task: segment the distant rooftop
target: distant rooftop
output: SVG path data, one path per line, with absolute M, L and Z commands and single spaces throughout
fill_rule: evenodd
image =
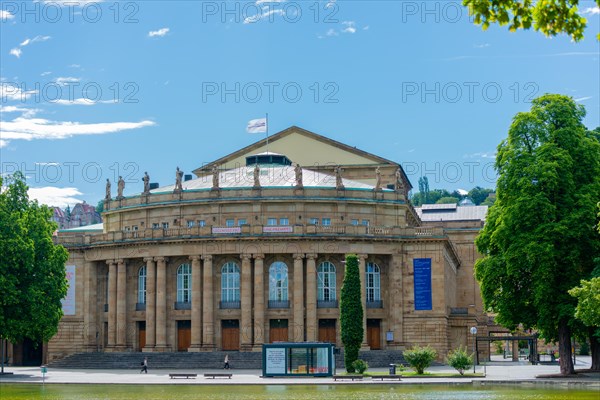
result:
M 419 216 L 423 222 L 444 221 L 454 221 L 477 220 L 485 221 L 488 208 L 488 206 L 478 206 L 472 205 L 458 206 L 455 204 L 426 204 L 416 210 Z
M 103 229 L 103 223 L 97 223 L 99 224 L 95 224 L 78 227 L 67 229 L 62 229 L 58 231 L 60 232 L 74 232 L 95 231 L 102 231 Z

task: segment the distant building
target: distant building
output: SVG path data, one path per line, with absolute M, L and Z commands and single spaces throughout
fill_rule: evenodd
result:
M 68 226 L 68 221 L 66 220 L 66 216 L 64 211 L 61 208 L 57 207 L 51 207 L 53 211 L 53 215 L 51 218 L 51 220 L 57 223 L 59 229 L 66 229 Z
M 70 219 L 65 210 L 58 207 L 52 207 L 53 213 L 51 220 L 57 223 L 59 229 L 65 229 L 74 228 L 96 224 L 101 223 L 102 219 L 100 215 L 96 210 L 95 207 L 83 201 L 83 203 L 79 203 L 74 206 L 70 214 Z

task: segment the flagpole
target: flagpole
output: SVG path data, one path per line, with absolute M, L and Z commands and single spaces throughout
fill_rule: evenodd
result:
M 267 153 L 269 152 L 268 148 L 269 142 L 269 136 L 268 131 L 269 127 L 268 118 L 268 113 L 266 113 L 266 147 Z

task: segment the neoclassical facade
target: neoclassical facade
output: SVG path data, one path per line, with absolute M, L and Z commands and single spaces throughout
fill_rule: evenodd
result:
M 399 164 L 293 126 L 265 139 L 193 171 L 196 177 L 187 180 L 178 169 L 171 185 L 157 187 L 145 180 L 134 195 L 107 193 L 103 225 L 60 231 L 57 240 L 69 249 L 72 292 L 57 334 L 47 345 L 48 362 L 76 352 L 100 351 L 189 352 L 222 350 L 259 351 L 263 343 L 278 341 L 324 341 L 341 346 L 339 298 L 344 277 L 344 258 L 349 253 L 357 254 L 360 261 L 364 331 L 363 350 L 398 349 L 427 344 L 434 346 L 442 356 L 455 347 L 472 343 L 468 328 L 476 326 L 484 333 L 489 320 L 482 310 L 478 286 L 473 277 L 473 263 L 478 256 L 472 241 L 483 223 L 481 214 L 450 226 L 424 221 L 407 199 L 410 183 Z

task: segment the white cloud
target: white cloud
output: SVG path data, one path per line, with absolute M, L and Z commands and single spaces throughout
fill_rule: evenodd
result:
M 105 104 L 116 103 L 116 102 L 112 100 L 96 101 L 84 98 L 78 98 L 70 100 L 62 99 L 50 102 L 53 104 L 64 105 L 70 106 L 68 105 L 76 105 L 91 106 L 97 104 Z
M 326 10 L 327 9 L 337 6 L 336 5 L 337 0 L 329 0 L 327 4 L 325 6 Z
M 343 21 L 342 24 L 343 25 L 346 27 L 340 31 L 342 32 L 345 33 L 355 33 L 356 31 L 355 22 L 353 21 Z
M 170 30 L 170 28 L 162 28 L 156 31 L 150 31 L 148 34 L 149 37 L 164 37 Z
M 21 43 L 20 44 L 21 47 L 24 47 L 30 44 L 38 42 L 43 42 L 48 40 L 51 39 L 51 36 L 43 36 L 39 35 L 31 39 L 27 38 Z
M 3 80 L 0 84 L 0 101 L 4 102 L 7 100 L 16 101 L 20 101 L 22 102 L 33 95 L 37 94 L 38 92 L 34 90 L 25 91 L 20 88 L 16 83 L 11 82 L 7 82 Z
M 40 109 L 32 109 L 24 107 L 16 106 L 4 106 L 0 105 L 0 113 L 20 113 L 25 117 L 31 117 L 41 111 Z
M 27 140 L 27 141 L 39 139 L 66 139 L 74 136 L 106 134 L 152 126 L 156 123 L 148 120 L 137 122 L 88 123 L 90 124 L 68 121 L 54 121 L 38 118 L 28 118 L 20 117 L 9 121 L 1 121 L 0 130 L 0 136 L 5 140 Z
M 456 190 L 461 196 L 465 196 L 468 195 L 468 191 L 463 189 L 460 189 L 460 188 Z
M 22 54 L 22 50 L 18 48 L 14 48 L 10 50 L 9 54 L 13 55 L 18 58 L 20 58 L 21 54 Z
M 6 20 L 13 19 L 14 17 L 14 15 L 9 12 L 5 10 L 0 10 L 0 20 Z
M 0 148 L 6 147 L 8 145 L 8 141 L 1 139 L 0 140 Z
M 46 71 L 42 73 L 41 72 L 40 76 L 46 76 L 52 74 L 52 72 L 48 71 Z
M 594 6 L 596 7 L 589 7 L 583 10 L 582 13 L 583 14 L 592 14 L 590 15 L 600 14 L 600 7 L 598 6 Z
M 326 32 L 326 36 L 338 36 L 339 34 L 335 29 L 331 28 Z
M 56 83 L 59 85 L 64 85 L 69 83 L 73 83 L 80 82 L 81 79 L 80 78 L 70 77 L 58 77 L 55 79 L 55 83 Z
M 64 208 L 68 205 L 71 206 L 82 201 L 75 197 L 83 194 L 76 188 L 71 187 L 61 188 L 47 186 L 49 187 L 29 188 L 28 192 L 29 198 L 37 200 L 39 204 L 44 204 L 51 206 Z
M 582 97 L 574 99 L 574 101 L 578 102 L 582 102 L 588 100 L 592 98 L 592 96 L 585 96 L 583 97 Z
M 478 152 L 470 154 L 466 154 L 462 157 L 465 158 L 478 158 L 491 159 L 495 159 L 496 155 L 496 152 Z

